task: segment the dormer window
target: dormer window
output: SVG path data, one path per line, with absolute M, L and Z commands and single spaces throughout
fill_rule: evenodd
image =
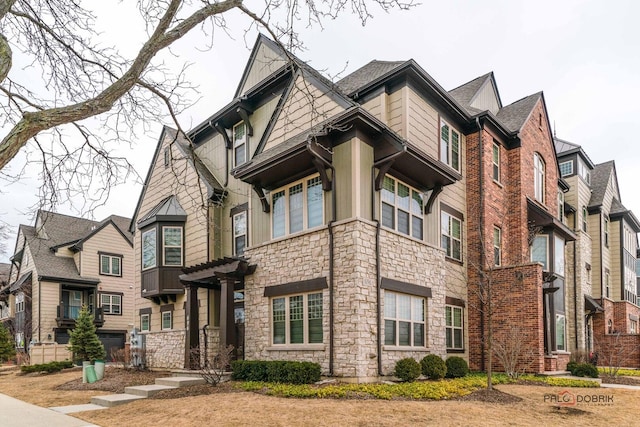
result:
M 247 134 L 245 122 L 241 122 L 233 127 L 233 141 L 234 163 L 234 168 L 245 163 L 247 159 L 246 157 L 247 147 Z

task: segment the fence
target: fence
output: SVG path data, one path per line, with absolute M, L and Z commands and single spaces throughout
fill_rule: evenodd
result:
M 53 361 L 57 361 L 72 360 L 72 353 L 67 349 L 67 344 L 47 343 L 37 344 L 31 346 L 29 353 L 31 365 L 46 363 Z

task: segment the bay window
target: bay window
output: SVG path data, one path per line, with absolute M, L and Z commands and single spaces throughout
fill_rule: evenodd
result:
M 183 250 L 182 227 L 170 226 L 162 226 L 163 236 L 163 261 L 165 266 L 182 266 L 183 262 Z

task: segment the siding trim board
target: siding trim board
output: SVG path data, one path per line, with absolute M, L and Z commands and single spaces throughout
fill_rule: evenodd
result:
M 318 278 L 293 282 L 267 287 L 264 290 L 264 297 L 270 297 L 295 294 L 300 293 L 306 293 L 326 289 L 328 288 L 326 276 Z
M 428 298 L 432 298 L 432 292 L 431 288 L 417 285 L 405 282 L 387 278 L 383 277 L 381 280 L 381 288 L 386 290 L 398 292 L 411 295 L 420 296 Z

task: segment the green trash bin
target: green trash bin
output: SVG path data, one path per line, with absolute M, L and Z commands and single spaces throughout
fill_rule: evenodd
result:
M 93 383 L 97 381 L 97 379 L 95 369 L 93 365 L 86 366 L 86 372 L 87 382 L 89 383 Z

